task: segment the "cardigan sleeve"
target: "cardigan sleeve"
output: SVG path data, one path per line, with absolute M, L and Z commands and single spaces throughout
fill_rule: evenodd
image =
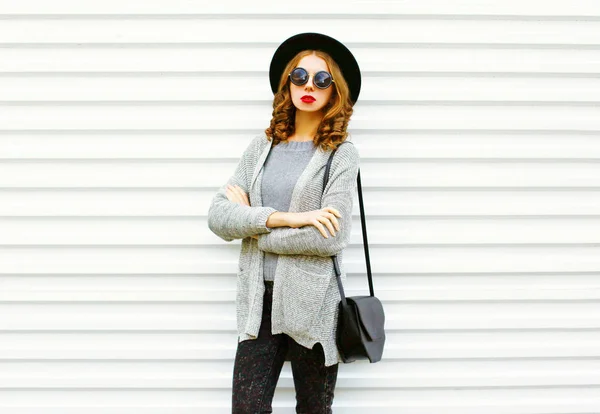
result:
M 208 212 L 208 226 L 211 231 L 225 241 L 229 242 L 235 239 L 242 239 L 257 234 L 267 233 L 272 230 L 265 225 L 268 217 L 277 210 L 270 207 L 253 207 L 230 201 L 227 197 L 226 192 L 227 183 L 233 186 L 237 185 L 247 193 L 252 175 L 254 166 L 259 155 L 259 136 L 254 139 L 245 150 L 234 173 L 225 184 L 221 186 L 212 200 Z
M 315 226 L 309 225 L 299 228 L 281 227 L 273 228 L 270 233 L 258 235 L 258 248 L 264 251 L 279 254 L 292 254 L 313 255 L 326 257 L 338 254 L 349 244 L 352 225 L 352 212 L 354 195 L 357 188 L 357 176 L 359 168 L 359 155 L 354 145 L 343 145 L 336 153 L 332 162 L 329 179 L 322 197 L 321 207 L 332 207 L 338 210 L 341 216 L 337 218 L 341 229 L 335 232 L 335 237 L 329 233 L 329 229 L 325 228 L 329 237 L 325 238 Z

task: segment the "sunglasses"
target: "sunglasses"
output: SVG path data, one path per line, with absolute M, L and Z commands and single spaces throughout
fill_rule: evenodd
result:
M 331 74 L 326 71 L 319 71 L 313 75 L 313 83 L 317 88 L 321 89 L 325 89 L 329 87 L 334 81 Z M 307 71 L 303 68 L 297 67 L 290 72 L 289 77 L 291 82 L 296 85 L 299 86 L 303 85 L 307 83 L 309 79 L 309 75 Z

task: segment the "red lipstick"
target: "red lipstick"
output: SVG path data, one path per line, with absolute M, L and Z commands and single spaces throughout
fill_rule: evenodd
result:
M 301 100 L 306 103 L 310 103 L 315 102 L 315 98 L 309 95 L 306 95 L 301 97 Z

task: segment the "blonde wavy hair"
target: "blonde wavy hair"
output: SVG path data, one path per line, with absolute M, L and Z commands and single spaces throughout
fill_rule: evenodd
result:
M 265 131 L 267 138 L 273 140 L 273 146 L 282 141 L 286 141 L 295 131 L 295 115 L 296 109 L 291 98 L 288 75 L 298 64 L 303 57 L 313 54 L 325 60 L 335 81 L 332 85 L 333 90 L 329 101 L 321 110 L 324 114 L 313 141 L 316 146 L 320 146 L 324 151 L 332 150 L 345 141 L 348 135 L 347 130 L 348 123 L 353 112 L 349 88 L 338 65 L 326 52 L 315 50 L 303 50 L 290 60 L 282 73 L 279 83 L 278 91 L 274 96 L 272 118 L 269 126 Z

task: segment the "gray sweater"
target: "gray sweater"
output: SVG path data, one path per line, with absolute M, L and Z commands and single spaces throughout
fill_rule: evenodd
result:
M 310 349 L 318 342 L 323 346 L 325 357 L 325 366 L 330 366 L 342 361 L 336 346 L 336 336 L 340 297 L 331 256 L 337 254 L 340 267 L 342 283 L 347 279 L 343 260 L 344 250 L 349 243 L 352 225 L 352 210 L 359 166 L 359 153 L 352 143 L 342 145 L 333 158 L 328 182 L 324 191 L 322 187 L 325 167 L 330 153 L 318 147 L 294 186 L 288 212 L 304 212 L 331 206 L 337 209 L 342 216 L 338 219 L 340 228 L 335 237 L 324 238 L 316 227 L 309 225 L 298 228 L 285 227 L 267 228 L 266 221 L 275 208 L 262 205 L 261 188 L 265 161 L 272 142 L 262 133 L 255 137 L 245 150 L 233 174 L 214 196 L 208 210 L 208 228 L 226 242 L 242 238 L 237 275 L 236 314 L 238 341 L 253 340 L 257 338 L 262 319 L 263 296 L 265 290 L 263 268 L 264 257 L 266 252 L 279 254 L 274 281 L 271 334 L 285 333 L 301 345 Z M 226 195 L 226 184 L 240 186 L 248 195 L 251 206 L 229 201 Z M 252 237 L 258 234 L 258 240 Z
M 286 212 L 288 211 L 293 189 L 299 177 L 314 154 L 316 148 L 313 141 L 297 142 L 299 141 L 281 142 L 272 148 L 265 162 L 261 188 L 262 202 L 263 206 L 273 207 L 279 211 Z M 264 273 L 264 279 L 270 281 L 274 280 L 275 272 L 279 255 L 271 252 L 265 252 L 263 267 Z

